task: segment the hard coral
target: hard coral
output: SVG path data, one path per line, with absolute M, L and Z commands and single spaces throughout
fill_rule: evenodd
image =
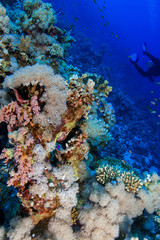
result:
M 107 164 L 107 165 L 99 167 L 97 170 L 97 179 L 100 183 L 104 184 L 113 180 L 115 180 L 118 178 L 122 179 L 125 185 L 125 189 L 129 192 L 136 192 L 142 187 L 143 183 L 139 177 L 134 174 L 134 172 L 128 171 L 125 170 L 119 167 L 115 166 L 111 166 Z

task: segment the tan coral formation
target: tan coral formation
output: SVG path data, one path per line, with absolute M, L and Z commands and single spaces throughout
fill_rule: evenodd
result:
M 126 230 L 126 234 L 130 229 L 130 227 L 133 221 L 132 219 L 142 214 L 144 208 L 150 213 L 154 212 L 157 208 L 160 203 L 160 199 L 157 197 L 160 192 L 160 183 L 154 185 L 155 188 L 156 186 L 157 192 L 153 194 L 153 189 L 150 191 L 139 190 L 137 197 L 134 193 L 130 193 L 125 190 L 125 186 L 123 182 L 119 182 L 118 184 L 114 185 L 109 183 L 105 185 L 105 188 L 101 187 L 98 183 L 93 183 L 91 187 L 91 192 L 89 198 L 92 203 L 90 208 L 82 210 L 79 215 L 79 220 L 83 226 L 79 235 L 79 239 L 96 239 L 98 233 L 98 239 L 103 240 L 110 239 L 112 240 L 119 236 L 120 227 Z

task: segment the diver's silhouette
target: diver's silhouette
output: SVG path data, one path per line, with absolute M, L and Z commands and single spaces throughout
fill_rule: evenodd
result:
M 137 64 L 139 57 L 137 53 L 130 56 L 130 62 L 134 65 L 137 70 L 143 77 L 148 77 L 153 83 L 154 81 L 153 77 L 157 77 L 160 76 L 160 59 L 153 56 L 147 51 L 147 47 L 146 43 L 144 43 L 143 48 L 143 54 L 147 56 L 152 62 L 153 63 L 151 67 L 149 67 L 147 71 L 145 71 Z

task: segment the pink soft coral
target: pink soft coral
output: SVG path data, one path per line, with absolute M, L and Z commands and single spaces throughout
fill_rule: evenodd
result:
M 38 105 L 37 96 L 33 96 L 31 99 L 31 101 L 28 100 L 28 101 L 25 100 L 21 101 L 21 105 L 18 104 L 18 102 L 12 102 L 6 106 L 3 107 L 0 111 L 0 122 L 6 122 L 8 127 L 8 131 L 11 132 L 15 130 L 15 129 L 19 127 L 28 125 L 30 122 L 32 118 L 32 117 L 34 113 L 37 117 L 41 108 Z

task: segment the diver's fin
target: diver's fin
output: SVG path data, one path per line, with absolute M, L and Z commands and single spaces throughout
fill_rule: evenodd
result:
M 132 63 L 137 63 L 139 59 L 139 55 L 136 53 L 135 53 L 131 55 L 130 56 L 129 58 Z
M 147 51 L 147 44 L 144 42 L 142 46 L 143 53 L 144 55 Z

